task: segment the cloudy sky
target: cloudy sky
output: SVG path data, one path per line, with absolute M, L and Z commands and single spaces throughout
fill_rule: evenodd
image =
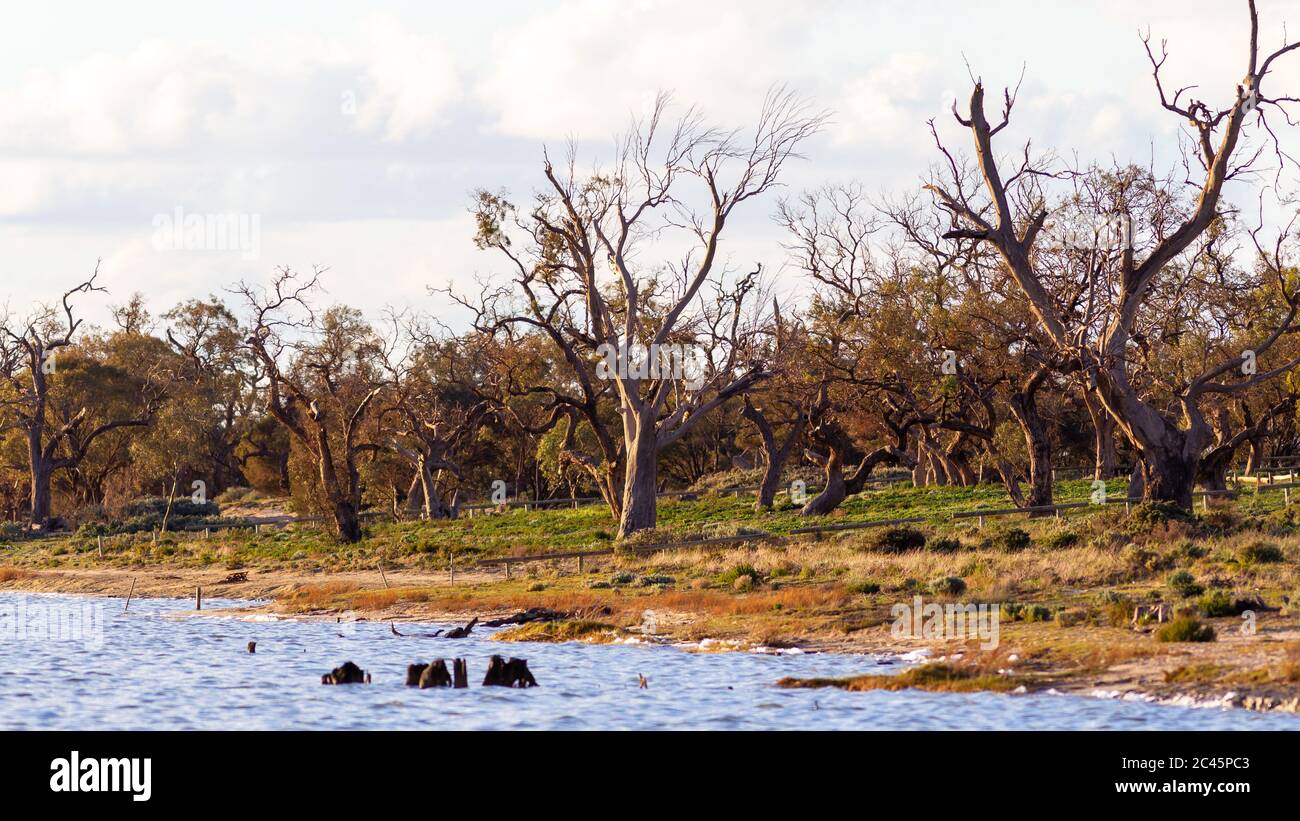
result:
M 786 84 L 833 113 L 833 122 L 785 177 L 792 191 L 831 181 L 861 180 L 869 189 L 912 189 L 934 156 L 925 121 L 937 115 L 951 144 L 964 144 L 947 111 L 954 96 L 969 94 L 967 63 L 990 86 L 1013 84 L 1026 67 L 1017 116 L 1006 138 L 1090 159 L 1171 159 L 1180 122 L 1157 106 L 1138 30 L 1169 40 L 1168 83 L 1200 86 L 1196 96 L 1222 105 L 1245 72 L 1245 2 L 958 2 L 702 0 L 496 0 L 490 3 L 228 2 L 196 5 L 170 2 L 48 3 L 9 8 L 0 35 L 0 296 L 16 312 L 77 282 L 101 257 L 108 304 L 141 290 L 157 313 L 185 298 L 219 292 L 238 279 L 264 280 L 276 266 L 326 265 L 329 298 L 376 312 L 389 304 L 454 316 L 426 287 L 470 283 L 496 269 L 496 259 L 474 248 L 467 204 L 474 188 L 506 189 L 522 200 L 539 186 L 542 149 L 575 139 L 587 161 L 609 157 L 612 136 L 661 89 L 698 106 L 719 126 L 745 126 L 772 84 Z M 257 252 L 170 249 L 158 241 L 158 227 L 177 214 L 237 214 L 257 219 Z M 737 267 L 759 261 L 778 271 L 783 258 L 769 200 L 754 203 L 725 245 L 726 258 Z M 1300 2 L 1260 1 L 1266 47 L 1282 42 L 1286 20 L 1300 27 Z M 1269 83 L 1300 97 L 1300 59 L 1292 59 Z

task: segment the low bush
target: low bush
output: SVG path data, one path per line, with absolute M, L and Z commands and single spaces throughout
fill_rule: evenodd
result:
M 926 543 L 926 549 L 931 552 L 940 553 L 952 553 L 960 551 L 963 547 L 962 543 L 959 539 L 951 537 L 937 537 L 930 540 Z
M 947 576 L 938 578 L 930 582 L 929 588 L 932 593 L 936 595 L 943 595 L 954 596 L 959 595 L 965 592 L 967 586 L 964 580 L 958 577 L 952 576 Z
M 889 527 L 877 533 L 871 543 L 871 547 L 875 550 L 887 553 L 898 553 L 920 549 L 926 545 L 926 536 L 918 530 L 908 527 Z
M 1163 625 L 1156 632 L 1155 637 L 1158 642 L 1211 642 L 1216 640 L 1216 634 L 1213 628 L 1192 617 L 1179 617 Z
M 1190 598 L 1200 595 L 1204 590 L 1203 586 L 1197 583 L 1194 576 L 1186 570 L 1179 570 L 1170 575 L 1167 581 L 1167 586 L 1174 592 L 1184 598 Z
M 1241 547 L 1237 552 L 1237 559 L 1243 565 L 1249 565 L 1282 562 L 1284 557 L 1281 548 L 1271 543 L 1256 541 Z
M 993 538 L 993 546 L 1005 552 L 1015 552 L 1030 548 L 1032 540 L 1028 532 L 1020 528 L 1007 528 Z

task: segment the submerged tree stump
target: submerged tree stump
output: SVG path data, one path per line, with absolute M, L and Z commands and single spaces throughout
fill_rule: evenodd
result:
M 417 663 L 408 665 L 405 684 L 408 688 L 418 686 L 421 676 L 428 665 L 424 664 Z
M 478 622 L 478 618 L 474 617 L 470 622 L 463 627 L 459 628 L 455 628 L 445 633 L 442 638 L 459 639 L 469 637 L 473 628 Z
M 370 678 L 369 674 L 350 661 L 346 661 L 340 666 L 322 676 L 322 684 L 329 685 L 356 684 L 370 684 Z
M 490 660 L 482 686 L 499 686 L 524 688 L 537 686 L 537 683 L 528 668 L 526 660 L 515 658 L 505 661 L 501 656 L 493 655 Z
M 444 659 L 437 659 L 425 668 L 419 679 L 419 689 L 426 689 L 434 687 L 449 687 L 453 684 Z
M 455 689 L 463 689 L 468 687 L 467 664 L 465 658 L 457 658 L 453 660 L 453 671 L 454 683 L 453 685 Z

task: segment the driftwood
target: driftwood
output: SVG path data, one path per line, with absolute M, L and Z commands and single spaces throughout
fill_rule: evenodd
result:
M 247 581 L 247 572 L 235 572 L 228 575 L 216 584 L 230 584 L 243 582 Z
M 483 681 L 483 686 L 499 686 L 524 688 L 537 686 L 537 682 L 528 669 L 526 660 L 515 658 L 505 661 L 501 656 L 493 655 L 490 659 L 485 677 Z
M 469 637 L 473 628 L 478 622 L 478 618 L 474 617 L 468 624 L 461 628 L 455 628 L 446 632 L 442 637 L 444 638 L 459 639 Z
M 498 627 L 525 624 L 535 622 L 550 622 L 564 620 L 572 617 L 572 614 L 553 610 L 548 608 L 537 607 L 516 613 L 510 616 L 484 622 L 484 626 L 491 627 Z
M 1139 626 L 1147 619 L 1154 618 L 1157 623 L 1164 623 L 1167 619 L 1169 615 L 1169 610 L 1168 605 L 1162 603 L 1155 605 L 1139 605 L 1135 608 L 1131 623 L 1135 627 Z
M 342 665 L 322 676 L 322 684 L 329 685 L 356 684 L 370 684 L 370 675 L 361 669 L 351 661 L 347 661 Z
M 455 689 L 463 689 L 468 687 L 467 664 L 465 659 L 461 658 L 453 659 L 453 673 L 454 681 L 453 685 Z

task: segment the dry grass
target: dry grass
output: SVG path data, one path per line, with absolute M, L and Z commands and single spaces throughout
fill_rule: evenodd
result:
M 15 581 L 21 579 L 31 578 L 36 575 L 33 571 L 14 567 L 0 567 L 0 583 Z
M 498 632 L 492 636 L 492 640 L 507 642 L 535 642 L 558 643 L 572 641 L 580 641 L 588 643 L 609 643 L 624 633 L 614 625 L 592 621 L 573 620 L 569 621 L 524 624 Z
M 814 678 L 810 679 L 784 678 L 777 682 L 777 686 L 785 688 L 822 688 L 831 687 L 852 691 L 920 689 L 935 692 L 972 692 L 985 691 L 1008 692 L 1028 683 L 1021 677 L 987 672 L 979 666 L 930 663 L 893 675 L 866 675 L 847 678 Z
M 358 584 L 351 582 L 334 581 L 321 583 L 302 585 L 291 591 L 285 600 L 286 604 L 298 609 L 318 609 L 336 606 L 340 597 L 358 590 Z

